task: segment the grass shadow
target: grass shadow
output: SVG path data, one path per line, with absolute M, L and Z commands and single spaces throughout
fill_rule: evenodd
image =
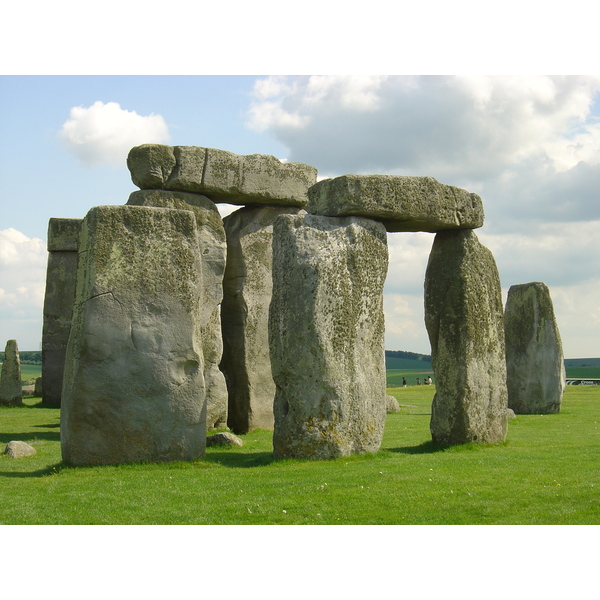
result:
M 22 441 L 29 443 L 32 441 L 42 440 L 49 441 L 60 441 L 60 432 L 30 432 L 12 433 L 0 433 L 0 443 L 6 444 L 13 440 L 18 441 Z
M 38 478 L 42 477 L 56 474 L 60 472 L 64 467 L 64 463 L 60 462 L 35 471 L 27 472 L 16 472 L 12 471 L 8 472 L 4 472 L 0 471 L 0 477 L 15 478 Z
M 436 444 L 430 440 L 416 446 L 410 446 L 394 448 L 387 448 L 386 450 L 390 452 L 406 454 L 431 454 L 444 451 L 451 447 L 451 445 L 442 445 Z
M 250 468 L 264 466 L 274 462 L 273 453 L 271 452 L 241 453 L 231 451 L 221 451 L 217 452 L 207 452 L 204 461 L 212 463 L 217 463 L 223 466 L 234 468 Z

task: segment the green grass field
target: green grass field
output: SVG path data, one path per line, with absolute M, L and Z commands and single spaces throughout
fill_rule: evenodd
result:
M 443 449 L 432 445 L 428 429 L 433 387 L 388 388 L 402 406 L 401 413 L 388 415 L 382 448 L 378 453 L 326 461 L 272 460 L 271 432 L 257 431 L 243 436 L 243 448 L 208 448 L 205 459 L 194 462 L 75 468 L 61 464 L 59 433 L 60 409 L 42 407 L 38 399 L 27 399 L 25 407 L 0 407 L 0 445 L 12 440 L 39 441 L 36 456 L 16 460 L 0 454 L 0 524 L 429 524 L 600 524 L 600 388 L 567 388 L 561 412 L 556 415 L 520 415 L 510 421 L 507 442 L 489 446 L 471 444 Z

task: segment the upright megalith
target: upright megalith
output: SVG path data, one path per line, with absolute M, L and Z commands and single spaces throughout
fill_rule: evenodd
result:
M 432 177 L 422 177 L 383 175 L 345 175 L 320 181 L 309 189 L 309 201 L 306 208 L 308 213 L 332 216 L 360 216 L 381 221 L 389 232 L 410 231 L 420 231 L 433 232 L 450 229 L 473 229 L 483 226 L 484 214 L 481 198 L 477 195 L 456 187 L 442 184 Z
M 300 209 L 292 207 L 275 207 L 249 206 L 236 211 L 223 219 L 227 238 L 227 264 L 223 282 L 224 296 L 222 307 L 222 324 L 224 351 L 221 368 L 226 378 L 229 393 L 228 426 L 236 433 L 246 433 L 254 429 L 274 429 L 273 405 L 275 394 L 275 384 L 272 378 L 268 331 L 269 308 L 272 295 L 273 223 L 281 214 L 297 214 Z
M 9 339 L 6 344 L 0 379 L 0 405 L 7 405 L 18 406 L 22 405 L 22 388 L 21 381 L 20 360 L 17 341 L 13 339 Z
M 508 293 L 504 316 L 506 347 L 508 406 L 517 414 L 546 414 L 559 412 L 564 391 L 566 378 L 561 339 L 554 313 L 553 305 L 548 286 L 540 281 L 511 286 Z
M 43 394 L 44 404 L 61 405 L 61 399 L 66 350 L 70 332 L 72 313 L 76 287 L 79 236 L 82 219 L 51 218 L 49 222 L 47 247 L 48 257 L 43 315 L 42 346 L 42 376 L 44 381 Z
M 206 434 L 206 408 L 201 308 L 204 297 L 202 254 L 195 215 L 189 210 L 135 206 L 99 206 L 90 210 L 84 220 L 81 232 L 77 290 L 66 360 L 61 415 L 61 443 L 64 462 L 76 465 L 112 464 L 131 462 L 189 460 L 204 455 Z
M 252 204 L 302 206 L 306 205 L 308 188 L 316 182 L 317 168 L 300 163 L 283 163 L 273 156 L 260 154 L 240 155 L 218 149 L 190 146 L 168 146 L 152 144 L 144 144 L 130 149 L 127 162 L 134 184 L 143 189 L 161 189 L 204 194 L 213 201 L 242 205 Z
M 301 214 L 280 216 L 274 223 L 273 246 L 273 295 L 270 309 L 269 330 L 273 379 L 276 385 L 273 444 L 275 458 L 329 458 L 358 453 L 375 452 L 380 448 L 386 413 L 386 389 L 384 343 L 383 289 L 388 263 L 387 240 L 384 226 L 371 220 L 353 217 L 337 218 Z
M 503 311 L 500 282 L 495 261 L 490 251 L 479 243 L 474 230 L 443 231 L 436 235 L 427 267 L 425 282 L 425 320 L 432 351 L 432 364 L 436 379 L 436 393 L 433 401 L 430 427 L 433 441 L 440 444 L 460 444 L 470 442 L 496 443 L 504 440 L 507 432 L 507 393 Z
M 220 307 L 223 296 L 223 278 L 226 261 L 226 238 L 222 219 L 215 204 L 205 196 L 198 194 L 160 190 L 142 190 L 131 193 L 127 204 L 134 206 L 149 206 L 192 211 L 196 219 L 198 240 L 202 261 L 202 273 L 203 295 L 199 314 L 204 364 L 204 377 L 206 389 L 207 409 L 206 423 L 208 429 L 226 426 L 228 399 L 227 388 L 224 375 L 219 368 L 223 350 L 223 344 L 221 330 Z

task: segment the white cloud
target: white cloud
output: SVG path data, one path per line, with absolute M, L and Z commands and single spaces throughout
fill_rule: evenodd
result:
M 47 260 L 46 244 L 41 239 L 28 237 L 13 228 L 0 230 L 0 344 L 9 339 L 17 339 L 20 350 L 38 350 L 41 335 L 43 306 Z
M 132 147 L 144 143 L 166 143 L 170 140 L 168 128 L 162 116 L 153 114 L 146 116 L 139 115 L 135 112 L 122 109 L 118 103 L 97 101 L 92 106 L 85 108 L 80 106 L 71 108 L 69 118 L 62 126 L 59 137 L 65 147 L 89 167 L 106 164 L 119 167 L 125 167 L 127 154 Z
M 567 356 L 600 356 L 600 326 L 598 322 L 600 289 L 597 261 L 600 246 L 600 76 L 330 76 L 258 79 L 247 125 L 269 134 L 287 147 L 289 160 L 307 163 L 319 168 L 319 179 L 350 173 L 385 173 L 403 175 L 426 175 L 481 195 L 487 220 L 477 236 L 495 255 L 504 289 L 520 282 L 545 281 L 556 294 L 555 308 L 559 325 L 569 329 L 562 338 Z M 432 236 L 399 234 L 389 235 L 390 265 L 386 287 L 386 343 L 396 349 L 411 349 L 404 340 L 412 340 L 414 351 L 426 352 L 427 338 L 422 322 L 423 280 Z M 269 114 L 268 105 L 277 109 Z

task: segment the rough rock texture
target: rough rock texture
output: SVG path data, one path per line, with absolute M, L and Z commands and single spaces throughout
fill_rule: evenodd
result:
M 508 405 L 517 414 L 546 414 L 559 412 L 565 387 L 566 375 L 561 340 L 548 287 L 543 282 L 533 282 L 524 284 L 511 286 L 508 293 L 504 318 L 506 345 Z
M 386 411 L 386 391 L 384 341 L 383 290 L 388 261 L 386 231 L 380 223 L 355 217 L 337 218 L 308 215 L 282 215 L 275 221 L 273 243 L 273 296 L 270 310 L 269 331 L 273 377 L 276 384 L 274 408 L 275 419 L 273 441 L 275 458 L 325 458 L 377 451 L 381 443 Z
M 79 235 L 83 219 L 67 219 L 51 218 L 49 222 L 47 247 L 49 252 L 47 265 L 46 284 L 43 312 L 42 349 L 42 375 L 44 382 L 43 401 L 48 404 L 61 405 L 61 400 L 66 349 L 70 332 L 72 313 L 76 287 Z
M 43 395 L 43 377 L 37 377 L 35 381 L 34 390 L 34 396 L 37 397 L 42 397 Z
M 64 462 L 76 465 L 112 464 L 129 462 L 187 460 L 203 456 L 206 442 L 206 407 L 200 310 L 205 294 L 202 278 L 202 258 L 196 221 L 192 211 L 134 206 L 102 206 L 91 209 L 84 220 L 81 234 L 77 291 L 67 355 L 61 414 L 61 443 Z
M 21 458 L 34 455 L 36 454 L 36 450 L 30 445 L 22 441 L 9 441 L 6 447 L 4 454 L 6 454 L 12 458 Z
M 484 213 L 481 198 L 477 195 L 455 187 L 441 184 L 432 177 L 417 177 L 386 175 L 345 175 L 337 178 L 320 181 L 309 189 L 309 201 L 306 207 L 308 213 L 332 216 L 356 215 L 378 220 L 383 222 L 389 232 L 408 231 L 412 232 L 419 231 L 434 232 L 450 229 L 471 229 L 481 227 L 484 221 Z
M 13 339 L 7 341 L 5 348 L 5 353 L 0 376 L 0 405 L 22 405 L 22 394 L 20 360 L 17 341 Z
M 400 411 L 400 406 L 398 400 L 394 397 L 390 395 L 386 395 L 386 412 L 389 413 L 396 413 Z
M 240 438 L 233 434 L 228 432 L 220 432 L 206 437 L 206 447 L 213 446 L 238 446 L 240 447 L 244 445 L 244 443 Z
M 225 427 L 227 421 L 228 399 L 225 377 L 219 368 L 223 350 L 223 344 L 221 330 L 220 306 L 223 296 L 223 277 L 225 269 L 227 248 L 225 232 L 222 219 L 215 204 L 204 195 L 160 190 L 144 190 L 131 193 L 127 205 L 162 207 L 192 211 L 195 216 L 198 230 L 198 242 L 201 249 L 202 261 L 203 291 L 204 298 L 200 307 L 200 320 L 203 340 L 204 374 L 206 388 L 207 410 L 206 422 L 209 429 Z
M 224 218 L 227 241 L 227 264 L 223 283 L 224 293 L 222 308 L 222 323 L 224 350 L 221 368 L 225 375 L 229 394 L 228 427 L 236 433 L 246 433 L 254 429 L 274 429 L 273 407 L 275 387 L 271 371 L 268 330 L 269 307 L 272 294 L 272 250 L 273 222 L 280 214 L 295 214 L 301 209 L 290 207 L 245 207 Z
M 191 146 L 170 146 L 145 144 L 131 149 L 127 161 L 133 182 L 142 189 L 163 189 L 204 194 L 214 201 L 235 204 L 259 204 L 301 206 L 306 205 L 308 188 L 316 182 L 317 170 L 312 166 L 299 163 L 283 163 L 273 156 L 256 154 L 243 156 L 216 149 Z
M 470 442 L 496 443 L 505 439 L 507 428 L 507 395 L 503 311 L 499 276 L 492 253 L 480 244 L 474 231 L 449 231 L 436 234 L 427 268 L 425 283 L 425 320 L 432 350 L 432 364 L 436 379 L 436 393 L 433 401 L 430 427 L 434 443 L 442 444 L 460 444 Z

